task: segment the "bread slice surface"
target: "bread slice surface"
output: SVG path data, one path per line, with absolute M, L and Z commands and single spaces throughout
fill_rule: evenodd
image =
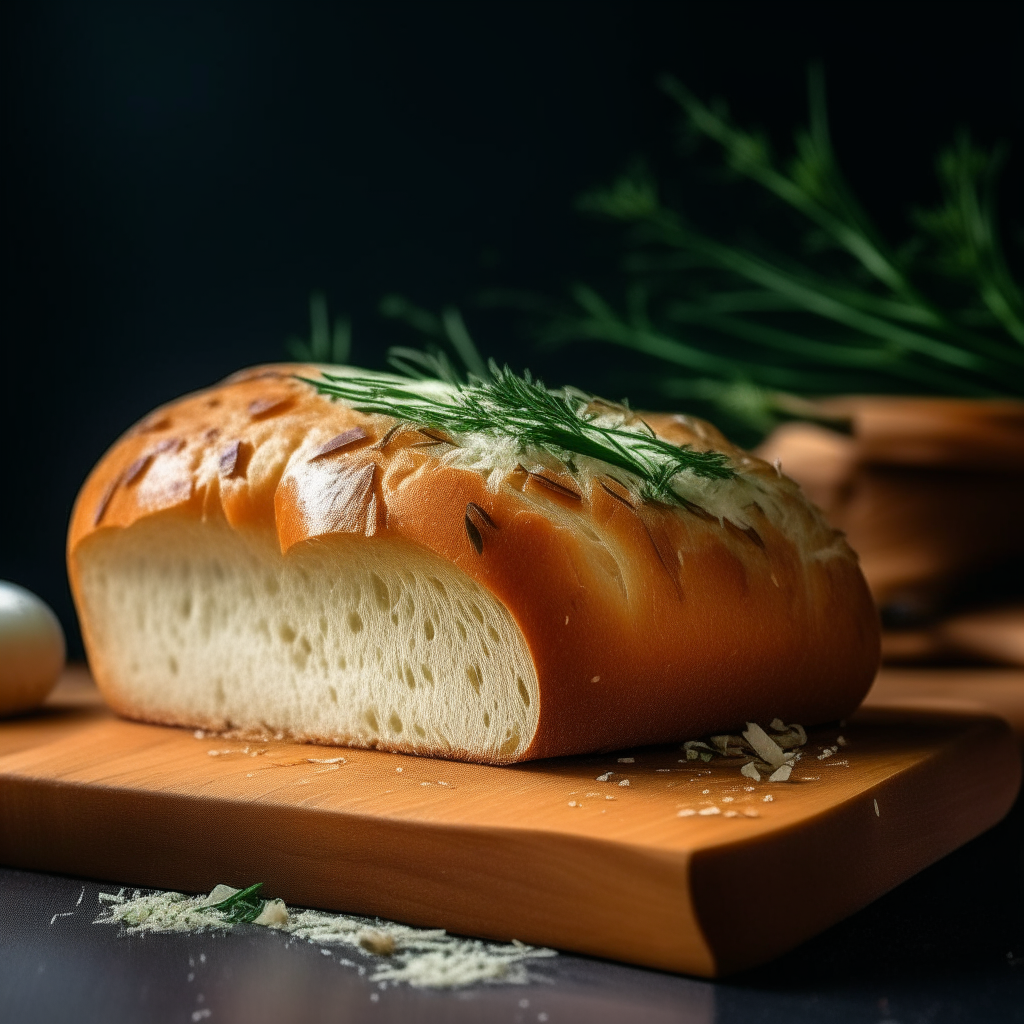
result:
M 240 534 L 223 522 L 203 524 L 173 513 L 144 519 L 118 534 L 100 533 L 81 552 L 80 585 L 92 608 L 95 650 L 103 651 L 98 672 L 113 706 L 136 718 L 214 730 L 238 729 L 348 745 L 423 752 L 462 759 L 512 761 L 532 740 L 538 717 L 537 681 L 523 636 L 503 605 L 481 586 L 435 554 L 401 539 L 334 536 L 295 545 L 284 557 L 264 537 Z

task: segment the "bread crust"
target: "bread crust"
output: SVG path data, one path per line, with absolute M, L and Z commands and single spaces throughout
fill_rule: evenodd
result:
M 365 415 L 320 396 L 296 375 L 316 376 L 319 368 L 288 364 L 255 368 L 158 409 L 118 440 L 90 474 L 76 501 L 68 538 L 69 574 L 91 666 L 105 694 L 117 689 L 97 645 L 79 580 L 78 553 L 99 531 L 122 530 L 148 516 L 174 514 L 202 521 L 222 517 L 235 531 L 275 538 L 284 557 L 292 547 L 335 532 L 403 538 L 439 554 L 486 588 L 506 606 L 522 632 L 535 664 L 540 690 L 539 725 L 517 761 L 678 740 L 777 717 L 810 724 L 843 718 L 859 704 L 873 680 L 879 657 L 878 619 L 855 555 L 788 478 L 729 443 L 711 426 L 686 416 L 652 415 L 644 418 L 667 441 L 726 452 L 739 473 L 785 509 L 783 520 L 748 505 L 746 527 L 693 510 L 639 502 L 612 479 L 594 479 L 588 490 L 569 477 L 527 465 L 496 482 L 475 470 L 455 467 L 440 458 L 450 447 L 386 416 Z M 137 718 L 137 710 L 120 699 L 117 710 Z

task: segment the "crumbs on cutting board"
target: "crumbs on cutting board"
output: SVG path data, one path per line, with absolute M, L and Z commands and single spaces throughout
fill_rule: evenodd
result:
M 649 763 L 645 765 L 643 755 L 615 757 L 615 766 L 592 776 L 595 782 L 623 788 L 640 787 L 641 792 L 650 793 L 654 776 L 677 774 L 676 779 L 664 780 L 665 789 L 676 788 L 676 816 L 682 818 L 758 818 L 762 812 L 755 806 L 775 802 L 775 792 L 764 792 L 763 786 L 772 785 L 778 793 L 794 783 L 820 781 L 821 775 L 793 775 L 794 768 L 804 758 L 812 759 L 816 767 L 849 767 L 849 761 L 835 756 L 850 744 L 843 735 L 836 736 L 832 743 L 811 744 L 806 731 L 800 724 L 787 724 L 777 717 L 765 728 L 751 721 L 740 735 L 722 734 L 685 742 L 681 748 L 686 757 L 677 759 L 675 768 L 664 767 L 663 751 L 651 750 Z M 732 785 L 722 769 L 734 769 L 741 785 Z M 575 809 L 593 805 L 580 800 L 570 800 L 567 805 Z M 687 801 L 687 788 L 704 785 Z M 600 798 L 600 791 L 586 792 L 587 799 Z M 629 765 L 630 778 L 625 776 L 623 765 Z M 708 783 L 715 783 L 714 795 Z
M 371 956 L 369 980 L 382 988 L 403 983 L 422 988 L 459 988 L 480 984 L 525 984 L 539 979 L 528 971 L 529 962 L 558 955 L 555 950 L 517 942 L 501 943 L 449 935 L 445 930 L 414 928 L 389 921 L 344 914 L 286 907 L 282 900 L 251 900 L 249 916 L 232 916 L 231 901 L 250 892 L 219 884 L 208 896 L 189 896 L 176 892 L 122 889 L 117 893 L 99 893 L 101 911 L 94 924 L 119 926 L 123 934 L 226 932 L 244 923 L 253 923 L 318 946 L 322 954 L 333 957 L 335 951 L 350 950 L 363 958 Z M 343 967 L 356 968 L 360 975 L 365 975 L 368 968 L 341 956 L 337 961 Z

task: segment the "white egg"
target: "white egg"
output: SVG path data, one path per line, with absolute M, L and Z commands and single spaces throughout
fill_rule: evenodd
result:
M 56 683 L 65 663 L 65 642 L 61 625 L 52 610 L 41 600 L 29 591 L 12 583 L 0 580 L 0 716 L 27 710 L 40 705 Z

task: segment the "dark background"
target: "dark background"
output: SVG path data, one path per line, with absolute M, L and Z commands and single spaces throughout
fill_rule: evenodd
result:
M 139 4 L 10 2 L 3 10 L 3 304 L 0 423 L 5 462 L 0 493 L 0 575 L 34 589 L 54 606 L 68 630 L 72 654 L 81 650 L 63 571 L 63 538 L 74 495 L 92 464 L 123 430 L 154 406 L 248 364 L 283 358 L 285 337 L 306 332 L 308 293 L 322 288 L 335 312 L 350 312 L 355 324 L 354 363 L 381 367 L 387 345 L 416 340 L 375 312 L 382 294 L 398 291 L 427 306 L 460 302 L 484 352 L 546 372 L 552 382 L 594 386 L 600 352 L 572 364 L 532 350 L 510 315 L 474 313 L 472 297 L 487 286 L 517 286 L 558 294 L 575 279 L 607 279 L 615 260 L 615 238 L 573 213 L 574 196 L 620 171 L 634 154 L 648 154 L 658 168 L 674 168 L 674 111 L 654 86 L 659 72 L 671 70 L 702 97 L 725 95 L 741 124 L 762 126 L 783 145 L 804 111 L 806 63 L 819 58 L 826 68 L 835 145 L 853 186 L 886 228 L 898 237 L 908 206 L 935 198 L 931 169 L 935 152 L 963 124 L 986 144 L 1006 138 L 1015 146 L 1001 196 L 1008 226 L 1020 224 L 1019 176 L 1024 96 L 1015 5 L 970 3 L 920 8 L 866 5 L 578 3 Z

